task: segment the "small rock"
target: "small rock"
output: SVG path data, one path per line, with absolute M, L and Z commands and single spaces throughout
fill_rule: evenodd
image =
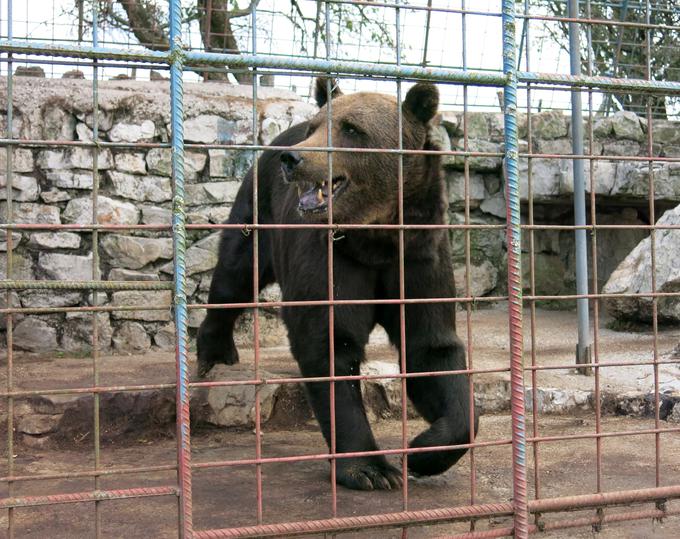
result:
M 159 330 L 155 333 L 153 338 L 155 345 L 164 350 L 174 350 L 175 346 L 175 326 L 172 322 L 165 325 Z
M 57 249 L 61 248 L 66 249 L 76 249 L 80 247 L 81 238 L 78 234 L 70 232 L 38 232 L 30 234 L 28 244 L 29 247 L 41 249 Z
M 42 135 L 45 140 L 73 140 L 75 131 L 76 120 L 75 116 L 59 107 L 49 106 L 43 111 L 42 126 Z
M 158 274 L 152 273 L 148 273 L 122 268 L 112 268 L 109 274 L 108 280 L 113 281 L 160 281 Z
M 0 230 L 0 251 L 5 252 L 7 251 L 7 230 Z M 23 238 L 22 234 L 18 233 L 12 232 L 11 236 L 13 249 L 19 246 Z
M 172 185 L 169 178 L 157 176 L 137 176 L 125 173 L 114 171 L 109 171 L 109 177 L 112 184 L 114 193 L 118 196 L 138 201 L 162 202 L 172 199 Z
M 93 188 L 93 177 L 92 172 L 88 171 L 54 170 L 56 171 L 52 171 L 46 172 L 47 179 L 55 186 L 59 188 L 72 189 L 78 189 L 89 190 Z
M 80 304 L 82 298 L 81 293 L 76 292 L 45 291 L 37 290 L 28 290 L 21 293 L 21 305 L 26 308 L 60 307 L 75 306 Z
M 496 288 L 498 277 L 498 270 L 487 260 L 485 260 L 479 265 L 470 264 L 470 296 L 475 297 L 480 297 L 487 294 Z M 465 294 L 466 286 L 466 271 L 465 266 L 455 268 L 454 273 L 454 277 L 457 293 L 461 295 Z
M 188 184 L 186 187 L 186 200 L 188 205 L 215 204 L 230 204 L 234 201 L 241 183 L 234 181 L 225 181 L 223 182 L 212 182 L 196 184 Z
M 128 310 L 114 311 L 112 314 L 115 319 L 122 319 L 148 321 L 162 321 L 166 322 L 171 320 L 171 302 L 172 298 L 171 291 L 162 290 L 160 291 L 120 291 L 112 293 L 112 304 L 115 306 L 157 307 L 152 310 L 126 311 Z
M 225 119 L 223 117 L 211 114 L 202 114 L 184 121 L 184 135 L 185 141 L 205 144 L 214 143 L 223 144 L 227 143 L 236 144 L 244 144 L 252 140 L 252 123 L 249 119 L 237 120 Z
M 20 321 L 14 328 L 13 336 L 14 347 L 31 352 L 45 352 L 52 351 L 57 349 L 57 334 L 56 329 L 40 318 L 29 316 Z
M 136 207 L 132 204 L 108 198 L 109 197 L 99 196 L 97 208 L 97 222 L 100 224 L 137 224 L 139 219 L 139 213 Z M 80 224 L 90 224 L 92 221 L 92 201 L 89 197 L 70 200 L 63 212 L 63 216 L 66 222 Z M 50 208 L 57 211 L 58 216 L 58 208 Z
M 94 140 L 94 135 L 93 130 L 84 123 L 80 122 L 76 124 L 76 136 L 78 140 L 85 142 L 90 142 Z
M 12 168 L 13 172 L 26 173 L 31 173 L 34 169 L 34 163 L 33 154 L 31 150 L 24 148 L 14 148 L 13 151 L 11 146 L 7 146 L 6 148 L 0 150 L 0 174 L 6 174 L 7 170 L 7 156 L 8 152 L 12 152 Z
M 71 149 L 68 155 L 70 162 L 74 168 L 91 170 L 94 166 L 94 150 L 90 148 L 78 147 Z M 97 156 L 97 166 L 98 170 L 107 170 L 113 168 L 113 157 L 111 152 L 108 148 L 98 149 Z
M 560 111 L 553 111 L 543 112 L 536 114 L 532 114 L 531 119 L 532 135 L 537 139 L 555 139 L 568 136 L 568 123 L 567 116 Z
M 74 69 L 75 70 L 70 70 L 66 72 L 62 75 L 62 79 L 84 79 L 85 77 L 84 73 L 80 70 Z
M 71 195 L 67 192 L 56 189 L 49 189 L 51 190 L 41 192 L 40 197 L 45 203 L 50 204 L 54 204 L 67 201 L 71 199 Z
M 611 121 L 613 132 L 615 137 L 621 139 L 627 139 L 641 142 L 645 140 L 645 135 L 640 118 L 633 111 L 620 111 L 611 116 Z
M 15 427 L 18 432 L 34 436 L 41 436 L 52 432 L 56 430 L 60 421 L 63 416 L 60 414 L 39 414 L 34 413 L 30 414 L 16 416 Z
M 47 278 L 55 280 L 78 281 L 92 280 L 93 276 L 93 260 L 91 252 L 86 256 L 73 255 L 57 253 L 44 253 L 40 252 L 38 259 L 38 267 L 46 274 Z
M 168 209 L 152 206 L 141 206 L 142 216 L 142 224 L 160 224 L 169 225 L 172 220 L 172 212 Z
M 11 278 L 19 280 L 35 280 L 35 275 L 33 269 L 33 263 L 31 258 L 18 253 L 13 253 Z M 7 279 L 7 256 L 0 256 L 0 279 Z
M 136 174 L 146 174 L 146 162 L 143 153 L 139 152 L 131 153 L 125 153 L 120 153 L 116 154 L 114 159 L 116 168 L 118 171 Z
M 12 222 L 17 223 L 44 224 L 61 224 L 59 211 L 58 207 L 35 203 L 26 202 L 22 203 L 13 204 L 13 211 Z M 4 222 L 8 222 L 7 211 L 7 202 L 0 202 L 0 219 Z
M 187 250 L 186 257 L 187 264 L 185 273 L 189 276 L 213 269 L 217 262 L 217 250 L 220 239 L 220 233 L 216 232 L 209 235 L 195 243 Z M 165 273 L 172 274 L 174 270 L 172 262 L 161 267 L 160 270 Z
M 104 251 L 111 259 L 111 264 L 120 267 L 134 269 L 139 269 L 161 258 L 166 259 L 173 259 L 172 238 L 148 238 L 133 236 L 129 236 L 114 234 L 109 234 L 102 240 L 101 245 Z
M 269 419 L 272 413 L 276 394 L 281 385 L 269 383 L 259 387 L 249 384 L 229 386 L 218 386 L 207 388 L 207 421 L 212 424 L 224 427 L 240 427 L 253 426 L 255 422 L 255 396 L 257 391 L 259 395 L 260 405 L 260 420 L 264 423 Z M 229 366 L 216 364 L 207 376 L 205 381 L 230 380 L 249 380 L 253 377 L 249 367 L 243 368 L 239 365 Z M 260 372 L 262 377 L 270 380 L 276 377 L 270 373 Z
M 11 179 L 12 191 L 12 200 L 20 202 L 28 202 L 38 200 L 39 190 L 38 183 L 35 177 L 19 175 L 12 175 Z M 0 200 L 7 200 L 7 178 L 0 170 Z
M 13 74 L 16 76 L 32 77 L 43 78 L 45 77 L 45 73 L 42 67 L 38 66 L 18 66 Z
M 118 330 L 114 334 L 112 340 L 115 351 L 119 353 L 138 354 L 145 352 L 151 347 L 151 340 L 144 327 L 139 322 L 123 322 Z
M 97 346 L 99 350 L 105 350 L 110 347 L 113 330 L 111 326 L 109 312 L 86 313 L 88 312 L 67 312 L 63 328 L 62 348 L 68 351 L 77 352 L 89 352 L 93 345 L 93 330 L 94 318 L 96 315 L 97 325 Z
M 155 124 L 150 120 L 143 120 L 140 124 L 132 123 L 117 123 L 111 128 L 108 135 L 110 140 L 113 142 L 147 142 L 153 140 L 155 133 Z

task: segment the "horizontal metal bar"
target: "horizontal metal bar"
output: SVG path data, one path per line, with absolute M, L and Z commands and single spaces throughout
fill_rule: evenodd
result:
M 168 496 L 177 496 L 177 489 L 174 485 L 173 486 L 159 487 L 136 488 L 113 490 L 99 490 L 88 492 L 82 492 L 37 496 L 15 497 L 4 498 L 0 499 L 0 508 L 5 509 L 13 507 L 29 507 L 51 505 L 58 504 L 92 502 L 107 500 L 147 497 Z
M 417 80 L 436 80 L 488 86 L 504 86 L 506 77 L 499 73 L 441 68 L 431 68 L 415 66 L 399 66 L 392 64 L 384 64 L 285 56 L 183 51 L 184 62 L 211 65 L 250 68 L 284 68 L 325 73 L 339 73 L 377 75 Z M 160 51 L 142 51 L 60 44 L 45 42 L 28 42 L 21 40 L 0 40 L 0 52 L 9 52 L 13 53 L 129 61 L 168 63 L 172 62 L 172 53 Z
M 481 442 L 477 441 L 469 443 L 422 447 L 413 447 L 389 449 L 382 449 L 337 453 L 308 454 L 279 457 L 266 457 L 232 460 L 212 461 L 193 463 L 191 468 L 202 469 L 282 463 L 291 463 L 350 458 L 384 455 L 408 455 L 433 451 L 447 451 L 455 449 L 465 449 L 502 446 L 512 444 L 512 439 L 501 439 Z
M 177 467 L 174 463 L 170 465 L 164 465 L 137 467 L 115 468 L 109 468 L 96 470 L 80 471 L 74 471 L 48 474 L 28 475 L 17 475 L 0 477 L 0 482 L 14 482 L 45 481 L 49 480 L 107 476 L 137 474 L 151 474 L 176 471 Z
M 238 309 L 267 307 L 267 308 L 290 307 L 326 306 L 351 305 L 385 305 L 451 303 L 482 302 L 490 302 L 503 301 L 507 300 L 507 296 L 485 296 L 481 297 L 467 297 L 417 298 L 393 299 L 363 299 L 341 300 L 336 299 L 330 300 L 292 301 L 254 302 L 249 302 L 229 304 L 189 304 L 187 308 L 192 309 L 204 308 L 209 309 L 227 309 L 238 308 Z
M 599 493 L 533 500 L 528 501 L 530 511 L 534 513 L 559 512 L 618 505 L 659 501 L 680 498 L 680 485 L 657 487 L 643 489 L 625 490 Z
M 50 395 L 66 395 L 93 394 L 112 393 L 132 391 L 150 391 L 170 389 L 176 389 L 176 383 L 160 383 L 158 384 L 134 385 L 108 386 L 99 386 L 68 388 L 32 389 L 5 391 L 0 392 L 0 397 L 5 398 L 9 397 L 13 398 Z
M 391 527 L 420 526 L 437 523 L 460 521 L 500 516 L 510 516 L 513 511 L 511 502 L 494 504 L 474 505 L 452 508 L 432 509 L 417 511 L 404 511 L 396 513 L 388 513 L 380 515 L 366 515 L 347 517 L 339 517 L 321 520 L 300 521 L 277 524 L 266 524 L 236 528 L 194 531 L 194 539 L 240 538 L 253 537 L 284 537 L 341 532 Z
M 407 511 L 377 515 L 367 515 L 308 521 L 291 522 L 226 529 L 196 531 L 194 537 L 201 539 L 296 536 L 381 528 L 431 524 L 483 518 L 510 516 L 513 512 L 512 503 L 500 503 L 418 511 Z M 543 513 L 602 507 L 630 503 L 643 503 L 680 497 L 680 486 L 676 486 L 566 497 L 534 500 L 528 501 L 528 508 L 533 513 Z
M 532 443 L 544 443 L 570 441 L 594 439 L 628 437 L 646 435 L 669 434 L 680 433 L 680 427 L 670 427 L 666 428 L 657 428 L 643 429 L 628 431 L 600 432 L 577 434 L 546 436 L 527 437 L 527 442 Z M 579 368 L 582 366 L 579 363 Z
M 152 311 L 167 310 L 169 306 L 154 306 L 114 305 L 96 305 L 94 306 L 62 307 L 12 307 L 0 309 L 0 314 L 57 314 L 73 312 L 109 312 Z
M 66 281 L 60 281 L 38 280 L 34 281 L 20 280 L 0 280 L 0 289 L 5 290 L 54 289 L 89 290 L 172 290 L 172 281 Z
M 647 93 L 647 92 L 662 93 L 666 95 L 680 94 L 680 82 L 620 78 L 601 76 L 575 75 L 519 71 L 517 75 L 520 82 L 527 83 L 537 83 L 575 87 L 597 88 L 603 90 L 626 90 L 634 92 Z
M 342 73 L 358 75 L 379 75 L 387 77 L 416 80 L 425 80 L 487 86 L 504 86 L 507 78 L 499 73 L 448 68 L 438 68 L 332 60 L 285 56 L 183 51 L 184 61 L 210 65 L 227 65 L 231 67 L 262 68 L 280 68 L 323 73 Z M 92 47 L 6 39 L 0 41 L 0 52 L 130 61 L 168 63 L 172 60 L 170 52 L 129 50 L 101 47 Z M 627 90 L 637 92 L 659 92 L 667 95 L 680 93 L 680 82 L 631 79 L 600 76 L 576 76 L 564 74 L 518 71 L 517 75 L 519 82 L 605 89 Z
M 568 528 L 595 526 L 606 524 L 625 522 L 636 520 L 651 519 L 661 520 L 668 517 L 680 515 L 680 508 L 674 508 L 670 509 L 651 509 L 635 511 L 628 511 L 619 513 L 604 515 L 595 515 L 586 517 L 563 519 L 555 521 L 547 521 L 539 520 L 539 523 L 532 532 L 556 530 L 560 530 Z

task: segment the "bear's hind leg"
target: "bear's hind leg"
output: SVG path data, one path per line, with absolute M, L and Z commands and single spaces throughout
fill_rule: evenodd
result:
M 407 393 L 418 412 L 432 425 L 411 441 L 410 447 L 429 447 L 468 444 L 471 440 L 471 420 L 469 396 L 469 384 L 466 374 L 407 378 Z M 407 355 L 407 371 L 411 373 L 418 372 L 464 370 L 466 366 L 464 347 L 456 337 L 453 345 L 410 349 Z M 440 451 L 411 453 L 408 458 L 408 469 L 418 475 L 434 475 L 444 472 L 458 461 L 466 452 L 468 448 L 462 448 Z M 477 418 L 475 414 L 474 421 L 474 434 L 477 430 Z
M 372 451 L 379 450 L 367 419 L 362 399 L 360 384 L 359 380 L 335 381 L 335 441 L 337 453 Z M 336 459 L 336 482 L 350 489 L 363 490 L 378 490 L 400 488 L 402 481 L 401 472 L 389 464 L 383 455 L 371 455 L 362 457 L 342 458 Z M 314 382 L 306 384 L 309 400 L 327 443 L 331 446 L 330 386 L 329 382 Z M 335 348 L 335 376 L 357 375 L 363 351 L 352 344 L 340 339 Z M 302 359 L 300 366 L 303 376 L 308 377 L 329 376 L 327 345 L 326 351 L 310 361 Z

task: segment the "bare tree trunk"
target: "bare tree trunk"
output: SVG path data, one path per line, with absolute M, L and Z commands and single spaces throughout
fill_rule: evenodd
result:
M 228 0 L 197 0 L 197 7 L 203 13 L 200 27 L 205 50 L 215 52 L 241 53 L 231 25 L 231 19 L 249 15 L 253 6 L 258 4 L 258 0 L 253 0 L 248 8 L 240 10 L 229 10 Z M 250 72 L 234 72 L 234 76 L 240 84 L 253 84 L 253 77 Z M 224 80 L 227 75 L 220 73 L 206 72 L 205 77 L 210 80 Z

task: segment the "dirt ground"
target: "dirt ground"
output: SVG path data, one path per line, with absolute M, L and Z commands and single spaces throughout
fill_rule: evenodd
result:
M 271 464 L 262 466 L 264 523 L 328 518 L 332 516 L 328 464 L 322 460 L 290 464 Z M 256 480 L 253 466 L 197 470 L 193 475 L 194 523 L 197 530 L 249 525 L 256 521 Z M 547 497 L 595 492 L 595 441 L 578 441 L 539 444 L 540 496 Z M 102 536 L 114 538 L 176 538 L 177 500 L 172 497 L 101 502 Z M 602 483 L 604 491 L 654 487 L 654 436 L 638 435 L 621 438 L 605 439 L 603 443 Z M 92 538 L 94 531 L 94 507 L 89 503 L 17 509 L 14 514 L 15 538 Z M 465 457 L 458 466 L 437 478 L 410 480 L 408 486 L 409 510 L 466 505 L 470 501 L 470 457 Z M 507 502 L 511 497 L 510 445 L 500 445 L 477 449 L 474 454 L 477 490 L 475 503 Z M 120 446 L 112 445 L 102 449 L 102 466 L 135 466 L 173 464 L 175 456 L 174 440 L 149 440 L 139 437 Z M 192 439 L 192 459 L 196 462 L 254 457 L 255 436 L 250 432 L 214 432 L 201 432 Z M 91 451 L 32 451 L 17 455 L 16 474 L 32 474 L 92 469 Z M 262 452 L 265 457 L 307 454 L 324 451 L 323 441 L 313 425 L 294 431 L 264 431 Z M 358 492 L 338 488 L 338 516 L 347 516 L 398 511 L 402 509 L 403 495 L 398 491 Z M 661 523 L 649 521 L 606 526 L 597 538 L 676 538 L 680 532 L 680 518 L 670 518 Z M 67 479 L 58 481 L 19 483 L 14 488 L 14 496 L 86 491 L 94 487 L 91 479 Z M 664 485 L 680 482 L 680 436 L 676 433 L 661 436 L 661 478 Z M 568 432 L 575 434 L 595 431 L 593 417 L 546 417 L 541 420 L 540 433 L 547 436 Z M 135 476 L 123 476 L 101 479 L 102 489 L 171 485 L 174 479 L 173 471 Z M 482 417 L 479 440 L 500 440 L 509 438 L 510 420 L 506 414 Z M 401 427 L 397 421 L 384 421 L 376 424 L 376 435 L 384 448 L 394 448 L 400 444 Z M 460 523 L 410 529 L 409 538 L 438 537 L 466 531 L 468 525 Z M 602 422 L 605 431 L 637 430 L 651 426 L 647 421 L 610 417 Z M 338 535 L 344 537 L 401 537 L 400 530 L 373 530 L 365 532 Z M 596 536 L 589 530 L 567 530 L 543 535 L 555 538 Z M 497 519 L 492 522 L 478 521 L 477 529 L 509 525 L 508 519 Z M 534 497 L 533 458 L 529 451 L 530 497 Z M 415 433 L 423 426 L 419 421 L 411 421 L 408 428 Z M 566 517 L 564 515 L 544 515 L 544 520 Z M 7 515 L 0 516 L 0 524 L 5 528 Z M 678 507 L 678 502 L 669 502 L 668 507 Z M 609 514 L 619 509 L 609 509 L 604 513 Z M 593 515 L 592 510 L 579 515 Z
M 262 465 L 263 523 L 274 523 L 329 518 L 332 512 L 328 462 L 322 461 Z M 199 530 L 256 524 L 256 478 L 254 465 L 195 470 L 193 475 L 194 527 Z M 539 443 L 540 498 L 593 493 L 596 489 L 596 445 L 594 439 Z M 100 503 L 102 538 L 171 538 L 177 536 L 177 499 L 169 497 L 105 501 Z M 655 487 L 655 435 L 639 434 L 603 439 L 601 478 L 603 491 Z M 88 538 L 94 535 L 95 510 L 93 502 L 17 509 L 13 512 L 14 538 Z M 91 360 L 85 358 L 16 356 L 15 387 L 30 389 L 85 386 L 91 382 Z M 408 508 L 412 510 L 462 506 L 471 503 L 471 458 L 468 454 L 457 466 L 437 478 L 408 480 Z M 172 432 L 167 430 L 112 441 L 101 446 L 101 467 L 175 465 L 176 449 Z M 475 503 L 508 502 L 512 497 L 511 446 L 505 443 L 474 450 Z M 32 475 L 93 470 L 92 447 L 39 448 L 16 445 L 14 474 Z M 482 369 L 508 366 L 507 314 L 500 309 L 475 311 L 472 315 L 473 367 Z M 541 365 L 571 364 L 576 330 L 574 313 L 538 311 L 535 358 Z M 102 358 L 101 385 L 173 382 L 174 377 L 173 355 L 155 353 L 141 358 Z M 194 463 L 255 457 L 255 437 L 251 430 L 200 429 L 192 434 L 192 458 Z M 264 428 L 262 451 L 265 457 L 324 453 L 325 443 L 312 421 L 294 429 Z M 590 529 L 566 530 L 541 534 L 553 538 L 680 538 L 680 516 L 660 522 L 649 521 L 608 525 L 597 535 Z M 602 328 L 599 336 L 600 361 L 632 362 L 652 359 L 653 339 L 651 333 L 618 333 Z M 358 492 L 337 488 L 337 516 L 369 515 L 403 510 L 403 492 Z M 651 367 L 603 367 L 601 386 L 625 391 L 647 389 L 653 382 Z M 571 416 L 540 415 L 537 427 L 540 436 L 594 433 L 594 415 L 584 412 Z M 14 483 L 12 496 L 37 495 L 89 491 L 95 487 L 92 479 L 71 479 Z M 660 434 L 660 485 L 680 484 L 680 432 Z M 99 488 L 108 489 L 175 485 L 175 471 L 119 476 L 101 478 Z M 593 388 L 593 377 L 583 377 L 565 369 L 541 372 L 537 377 L 538 386 L 586 389 Z M 511 439 L 509 414 L 483 415 L 478 440 L 503 442 Z M 603 431 L 637 431 L 654 427 L 653 418 L 602 417 Z M 375 434 L 382 448 L 398 448 L 401 443 L 401 424 L 391 419 L 374 423 Z M 286 348 L 265 350 L 262 368 L 274 373 L 296 373 Z M 408 538 L 440 537 L 470 530 L 466 523 L 410 528 Z M 680 329 L 663 329 L 657 342 L 660 354 L 669 350 L 680 341 Z M 368 354 L 371 358 L 388 359 L 396 357 L 376 333 Z M 680 380 L 680 370 L 676 364 L 660 368 L 660 384 L 672 386 Z M 342 534 L 337 537 L 402 537 L 401 530 L 391 529 Z M 533 449 L 528 447 L 529 497 L 535 497 Z M 512 525 L 506 518 L 477 522 L 478 530 Z M 425 426 L 419 419 L 408 421 L 409 439 Z M 0 535 L 7 532 L 8 512 L 0 512 Z M 459 333 L 466 337 L 466 314 L 459 312 Z M 525 341 L 527 363 L 531 362 L 531 336 L 528 330 Z M 569 518 L 569 514 L 544 515 L 544 521 Z M 680 508 L 680 500 L 668 502 L 667 508 Z M 244 350 L 242 360 L 248 364 L 253 356 Z M 7 474 L 6 463 L 0 458 L 1 474 Z M 8 496 L 7 486 L 1 486 L 0 497 Z M 591 516 L 595 511 L 583 511 L 576 516 Z M 624 509 L 610 508 L 604 514 L 611 514 Z M 677 426 L 663 421 L 663 427 Z M 529 312 L 524 313 L 528 328 Z

